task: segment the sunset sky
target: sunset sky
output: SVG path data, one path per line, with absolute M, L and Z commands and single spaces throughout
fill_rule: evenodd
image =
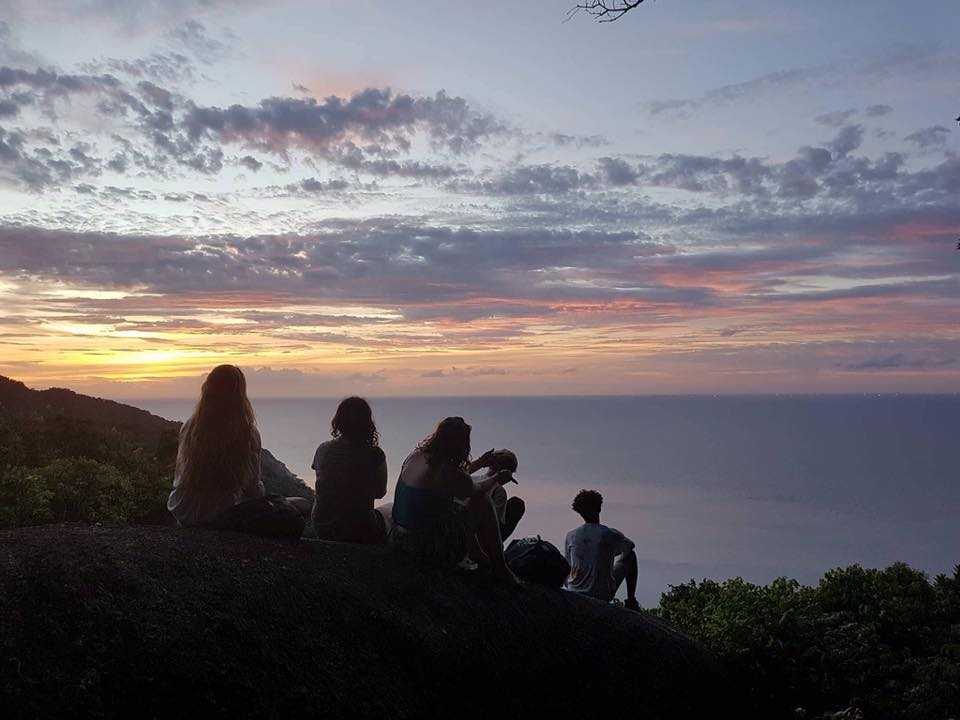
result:
M 221 362 L 240 364 L 260 396 L 792 392 L 957 392 L 960 385 L 960 132 L 960 12 L 955 1 L 652 0 L 615 23 L 598 24 L 584 14 L 564 21 L 572 3 L 180 0 L 0 1 L 0 371 L 36 387 L 58 385 L 117 398 L 193 395 L 202 372 Z

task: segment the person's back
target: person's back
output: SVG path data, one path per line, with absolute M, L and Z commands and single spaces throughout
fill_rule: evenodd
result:
M 359 520 L 367 518 L 374 509 L 374 501 L 385 496 L 387 474 L 385 454 L 380 448 L 355 444 L 344 438 L 339 438 L 322 443 L 315 453 L 313 467 L 316 472 L 316 493 L 312 517 L 315 527 L 319 528 L 335 523 L 345 526 L 355 526 Z
M 599 492 L 589 490 L 581 490 L 574 500 L 572 507 L 584 520 L 584 524 L 568 533 L 565 540 L 565 556 L 571 568 L 566 585 L 567 590 L 589 596 L 605 602 L 612 600 L 620 584 L 626 579 L 627 585 L 627 607 L 634 609 L 639 608 L 635 596 L 638 572 L 634 543 L 617 530 L 600 523 L 600 513 L 603 499 Z
M 265 491 L 260 478 L 260 461 L 261 443 L 251 408 L 247 399 L 245 382 L 242 372 L 234 366 L 222 365 L 214 369 L 204 382 L 200 400 L 194 413 L 181 429 L 173 489 L 168 499 L 167 507 L 181 526 L 207 526 L 227 510 L 247 499 L 262 497 Z
M 334 438 L 321 444 L 314 455 L 313 467 L 316 473 L 316 494 L 312 511 L 312 518 L 316 535 L 322 539 L 375 544 L 385 542 L 386 526 L 383 518 L 374 508 L 374 501 L 386 495 L 387 468 L 385 455 L 378 445 L 378 437 L 369 406 L 363 398 L 348 398 L 341 403 L 331 424 Z
M 616 590 L 613 571 L 615 559 L 620 555 L 633 549 L 633 543 L 618 531 L 599 523 L 585 523 L 567 534 L 565 542 L 565 554 L 571 570 L 566 586 L 569 590 L 607 601 L 612 599 Z

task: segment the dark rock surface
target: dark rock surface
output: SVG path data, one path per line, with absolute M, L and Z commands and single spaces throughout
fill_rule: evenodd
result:
M 281 542 L 229 533 L 156 527 L 55 525 L 0 532 L 0 706 L 3 717 L 363 717 L 402 718 L 487 716 L 492 720 L 524 716 L 680 718 L 728 716 L 712 664 L 693 642 L 651 618 L 565 593 L 531 586 L 507 587 L 480 573 L 453 575 L 411 565 L 386 549 L 313 541 Z

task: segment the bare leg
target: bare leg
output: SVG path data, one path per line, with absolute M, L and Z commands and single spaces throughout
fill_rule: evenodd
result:
M 617 589 L 624 579 L 626 580 L 627 592 L 626 606 L 631 609 L 638 609 L 639 607 L 636 598 L 636 590 L 638 578 L 638 566 L 635 552 L 632 550 L 623 554 L 616 560 L 614 568 L 614 577 L 616 581 Z
M 507 501 L 504 514 L 504 521 L 500 526 L 501 538 L 505 542 L 514 531 L 525 513 L 525 503 L 521 498 L 514 496 Z
M 471 528 L 475 528 L 476 541 L 480 549 L 488 558 L 495 575 L 511 582 L 515 583 L 519 582 L 505 562 L 499 525 L 495 510 L 488 495 L 476 495 L 467 502 L 467 510 L 470 520 Z

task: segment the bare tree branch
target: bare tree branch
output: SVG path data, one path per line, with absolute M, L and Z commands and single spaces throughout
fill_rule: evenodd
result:
M 645 0 L 588 0 L 578 4 L 568 12 L 566 20 L 583 11 L 592 16 L 599 22 L 612 22 L 617 20 L 625 14 L 639 6 Z

